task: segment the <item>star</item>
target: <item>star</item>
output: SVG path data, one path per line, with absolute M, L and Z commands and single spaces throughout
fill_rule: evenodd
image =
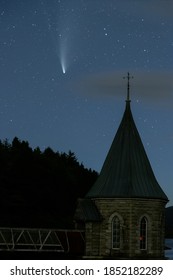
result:
M 131 105 L 138 128 L 144 138 L 144 143 L 150 143 L 150 156 L 153 163 L 157 163 L 157 159 L 167 157 L 156 170 L 165 186 L 172 205 L 173 202 L 172 178 L 168 178 L 167 174 L 171 172 L 172 160 L 171 156 L 172 144 L 169 136 L 172 123 L 173 86 L 172 81 L 172 51 L 173 47 L 172 24 L 173 13 L 171 9 L 161 9 L 158 3 L 154 10 L 152 1 L 147 1 L 147 9 L 144 1 L 126 1 L 126 5 L 122 0 L 76 1 L 64 1 L 60 0 L 48 1 L 43 0 L 37 1 L 33 0 L 27 1 L 17 0 L 19 1 L 1 1 L 0 17 L 1 21 L 0 36 L 0 75 L 1 79 L 0 110 L 1 115 L 0 124 L 0 140 L 8 138 L 10 142 L 16 136 L 22 139 L 27 139 L 32 147 L 43 146 L 64 152 L 70 149 L 76 153 L 85 166 L 94 169 L 99 172 L 107 150 L 113 138 L 123 113 L 126 94 L 126 84 L 123 84 L 122 78 L 129 71 L 134 77 L 133 86 L 131 86 Z M 163 146 L 164 156 L 158 147 Z

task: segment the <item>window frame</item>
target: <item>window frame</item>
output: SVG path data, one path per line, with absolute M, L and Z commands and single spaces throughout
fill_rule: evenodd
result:
M 139 236 L 139 247 L 141 251 L 143 251 L 147 250 L 148 244 L 147 245 L 148 241 L 148 218 L 147 220 L 146 216 L 142 216 L 144 217 L 141 217 L 140 221 Z
M 118 215 L 114 215 L 114 218 L 113 216 L 111 224 L 112 240 L 112 249 L 117 250 L 119 250 L 121 247 L 121 220 L 119 216 Z M 117 244 L 117 246 L 114 245 Z

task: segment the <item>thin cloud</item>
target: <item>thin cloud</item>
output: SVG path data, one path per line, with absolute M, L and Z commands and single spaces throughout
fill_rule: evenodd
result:
M 157 18 L 152 18 L 154 17 L 158 17 L 167 18 L 165 19 L 171 18 L 172 20 L 173 12 L 173 1 L 171 0 L 144 0 L 142 1 L 135 1 L 135 4 L 138 9 L 142 9 L 140 10 L 152 21 L 156 19 Z M 152 14 L 152 17 L 151 16 Z
M 152 71 L 150 72 L 133 72 L 133 79 L 130 80 L 130 84 L 131 98 L 137 98 L 145 100 L 149 102 L 152 101 L 164 102 L 169 103 L 173 101 L 173 72 L 162 72 Z M 102 73 L 89 76 L 80 79 L 80 81 L 77 81 L 74 86 L 76 90 L 82 94 L 89 96 L 108 97 L 111 95 L 115 96 L 126 97 L 127 87 L 127 79 L 123 79 L 124 76 L 127 76 L 127 74 L 123 75 L 123 72 L 113 72 L 109 73 Z

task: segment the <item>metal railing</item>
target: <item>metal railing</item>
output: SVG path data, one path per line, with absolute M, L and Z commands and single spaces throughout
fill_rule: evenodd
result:
M 24 228 L 0 228 L 0 251 L 54 251 L 64 253 L 68 253 L 70 250 L 71 240 L 74 236 L 82 242 L 84 242 L 84 232 L 77 230 L 68 230 L 44 229 Z

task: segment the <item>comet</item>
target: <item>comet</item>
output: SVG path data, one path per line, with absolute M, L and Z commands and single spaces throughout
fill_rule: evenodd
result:
M 64 73 L 65 75 L 68 67 L 67 58 L 67 53 L 66 46 L 61 47 L 63 46 L 61 46 L 59 55 L 60 63 L 63 75 Z
M 67 73 L 66 72 L 65 62 L 62 58 L 61 56 L 60 61 L 63 74 Z
M 66 72 L 64 66 L 62 64 L 62 69 L 64 75 Z
M 67 37 L 62 35 L 60 36 L 59 47 L 59 55 L 60 63 L 63 75 L 64 73 L 65 75 L 68 67 L 68 62 L 67 64 L 68 58 L 68 46 Z

